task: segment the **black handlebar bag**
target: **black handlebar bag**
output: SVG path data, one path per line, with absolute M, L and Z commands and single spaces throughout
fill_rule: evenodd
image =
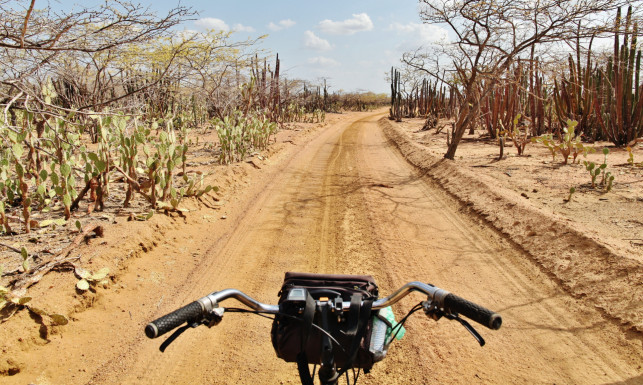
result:
M 288 362 L 301 362 L 301 356 L 306 357 L 308 363 L 321 364 L 322 333 L 319 328 L 325 329 L 342 347 L 333 342 L 334 363 L 341 368 L 360 368 L 368 373 L 376 360 L 374 354 L 369 351 L 372 323 L 371 304 L 378 296 L 378 288 L 372 276 L 298 273 L 287 272 L 279 296 L 280 313 L 275 317 L 271 332 L 272 343 L 278 357 Z M 317 310 L 315 303 L 319 300 L 337 305 L 337 309 L 330 309 L 325 321 Z M 288 297 L 292 290 L 305 288 L 306 298 L 298 297 L 293 300 L 293 296 Z M 340 304 L 347 301 L 352 304 L 349 312 L 338 311 Z M 304 292 L 300 290 L 294 293 Z

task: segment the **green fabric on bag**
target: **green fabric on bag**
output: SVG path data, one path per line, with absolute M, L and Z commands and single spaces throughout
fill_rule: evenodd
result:
M 391 335 L 395 328 L 397 332 L 395 336 L 396 340 L 401 340 L 405 333 L 405 328 L 402 326 L 396 329 L 397 322 L 395 321 L 395 317 L 391 307 L 390 306 L 385 308 L 381 309 L 379 314 L 391 323 L 392 328 L 387 328 L 385 341 L 389 341 L 390 343 Z

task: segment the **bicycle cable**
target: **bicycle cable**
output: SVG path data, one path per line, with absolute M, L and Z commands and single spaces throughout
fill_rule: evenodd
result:
M 420 302 L 419 304 L 415 306 L 392 328 L 389 339 L 388 343 L 392 342 L 394 338 L 396 338 L 397 335 L 407 320 L 410 316 L 411 315 L 421 309 L 422 309 L 422 303 Z

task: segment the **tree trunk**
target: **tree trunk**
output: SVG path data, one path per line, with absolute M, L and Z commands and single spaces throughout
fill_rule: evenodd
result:
M 473 123 L 479 104 L 479 98 L 475 98 L 469 94 L 462 106 L 455 128 L 452 140 L 444 157 L 446 159 L 454 160 L 456 149 L 464 133 Z

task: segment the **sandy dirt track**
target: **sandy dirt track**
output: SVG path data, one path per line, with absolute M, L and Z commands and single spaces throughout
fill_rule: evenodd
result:
M 377 122 L 383 113 L 353 114 L 321 131 L 317 136 L 278 157 L 227 209 L 225 221 L 180 221 L 151 232 L 144 241 L 155 245 L 132 262 L 111 288 L 100 296 L 97 305 L 77 315 L 68 329 L 45 345 L 31 344 L 21 357 L 32 357 L 16 376 L 0 378 L 0 382 L 25 384 L 297 384 L 296 366 L 276 359 L 270 341 L 270 321 L 259 317 L 229 313 L 218 327 L 189 330 L 162 354 L 157 350 L 161 340 L 147 340 L 142 333 L 145 323 L 214 290 L 235 287 L 264 302 L 274 303 L 285 271 L 298 271 L 374 275 L 384 295 L 412 279 L 432 283 L 503 314 L 504 324 L 498 332 L 475 326 L 488 342 L 482 349 L 461 325 L 445 320 L 436 323 L 419 314 L 408 320 L 406 337 L 393 345 L 386 360 L 375 365 L 370 375 L 360 376 L 360 384 L 406 384 L 413 383 L 452 384 L 643 384 L 643 340 L 640 334 L 627 332 L 594 309 L 570 297 L 522 251 L 479 220 L 467 216 L 459 204 L 409 164 L 387 140 Z M 398 319 L 423 297 L 415 295 L 395 308 Z

